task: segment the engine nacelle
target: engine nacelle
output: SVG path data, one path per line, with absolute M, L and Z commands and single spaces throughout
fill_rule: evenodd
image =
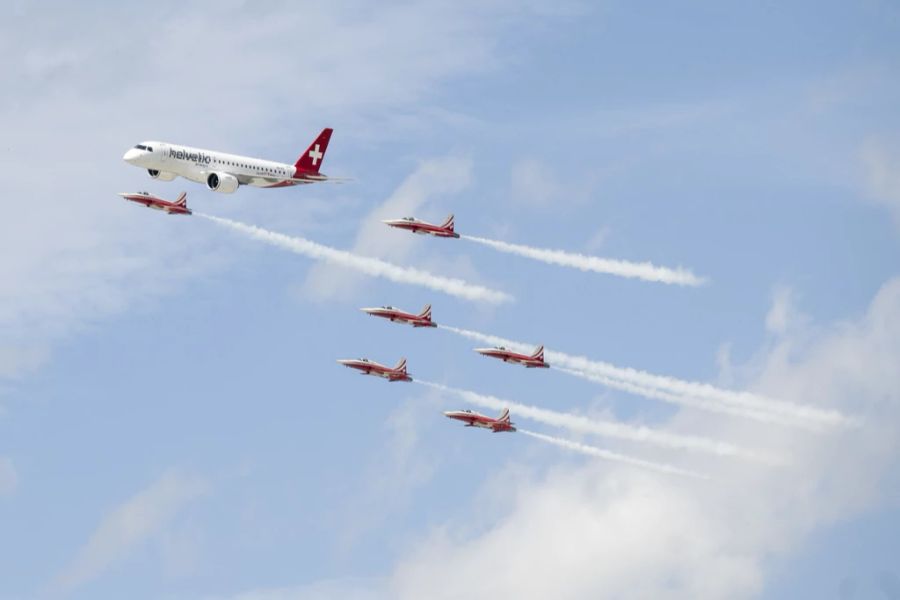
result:
M 236 177 L 228 173 L 214 172 L 207 177 L 207 186 L 210 190 L 222 193 L 232 193 L 239 187 L 239 183 Z
M 161 181 L 172 181 L 176 178 L 176 174 L 169 172 L 162 172 L 158 170 L 152 169 L 148 169 L 148 173 L 151 178 L 160 180 Z

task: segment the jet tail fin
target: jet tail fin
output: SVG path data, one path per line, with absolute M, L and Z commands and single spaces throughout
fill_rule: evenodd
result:
M 454 231 L 454 215 L 450 214 L 445 221 L 440 227 L 448 230 L 452 232 Z
M 407 361 L 405 358 L 401 358 L 400 360 L 394 368 L 395 371 L 400 371 L 398 372 L 406 373 L 406 369 Z
M 182 207 L 186 207 L 186 199 L 187 195 L 186 192 L 181 192 L 180 194 L 174 202 L 175 205 L 178 206 Z
M 531 358 L 542 361 L 544 360 L 544 347 L 542 344 L 540 347 L 539 345 L 531 356 Z
M 330 138 L 333 132 L 332 128 L 325 128 L 303 154 L 296 160 L 295 167 L 297 172 L 314 174 L 318 173 L 325 155 Z
M 418 316 L 423 319 L 431 321 L 432 308 L 430 304 L 426 304 L 422 311 Z
M 504 408 L 500 415 L 498 416 L 497 421 L 502 423 L 509 424 L 511 419 L 510 412 L 508 408 Z

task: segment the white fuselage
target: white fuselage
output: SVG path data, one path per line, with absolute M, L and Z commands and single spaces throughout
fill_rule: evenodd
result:
M 177 176 L 199 183 L 206 184 L 212 189 L 216 188 L 209 184 L 211 174 L 217 174 L 217 180 L 228 181 L 228 176 L 235 178 L 238 184 L 260 187 L 278 187 L 308 182 L 298 181 L 295 177 L 296 170 L 294 165 L 156 141 L 143 142 L 128 150 L 122 158 L 128 163 L 148 170 L 152 176 L 165 180 L 170 180 Z M 235 191 L 226 187 L 217 191 Z

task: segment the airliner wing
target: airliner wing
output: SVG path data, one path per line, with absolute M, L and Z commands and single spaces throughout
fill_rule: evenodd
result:
M 352 181 L 352 178 L 333 177 L 322 175 L 314 175 L 310 174 L 302 178 L 292 178 L 287 181 L 298 183 L 307 183 L 312 181 L 317 182 L 323 182 L 342 183 Z

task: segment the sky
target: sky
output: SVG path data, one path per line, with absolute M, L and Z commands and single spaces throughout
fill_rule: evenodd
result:
M 900 589 L 900 203 L 900 7 L 890 1 L 816 2 L 422 2 L 160 2 L 153 5 L 11 1 L 0 6 L 0 125 L 4 189 L 0 222 L 0 599 L 288 600 L 414 598 L 899 599 Z M 324 126 L 335 128 L 322 171 L 351 182 L 218 194 L 186 180 L 158 182 L 120 159 L 128 148 L 148 138 L 292 163 Z M 195 211 L 500 292 L 496 303 L 318 261 L 204 218 L 169 217 L 125 202 L 115 194 L 142 188 L 171 199 L 184 189 Z M 677 286 L 535 260 L 535 248 L 689 270 L 704 282 Z M 546 347 L 555 368 L 528 370 L 479 357 L 479 335 Z M 520 433 L 495 435 L 447 420 L 441 411 L 468 408 L 493 414 L 496 403 L 510 406 Z M 382 219 L 412 216 L 439 222 L 451 212 L 458 232 L 496 243 L 418 237 L 384 227 Z M 406 356 L 415 383 L 394 383 L 356 375 L 334 361 L 364 356 L 389 365 Z M 388 304 L 416 311 L 429 302 L 441 329 L 414 329 L 372 318 L 357 309 Z M 528 246 L 533 258 L 498 251 L 496 241 Z

